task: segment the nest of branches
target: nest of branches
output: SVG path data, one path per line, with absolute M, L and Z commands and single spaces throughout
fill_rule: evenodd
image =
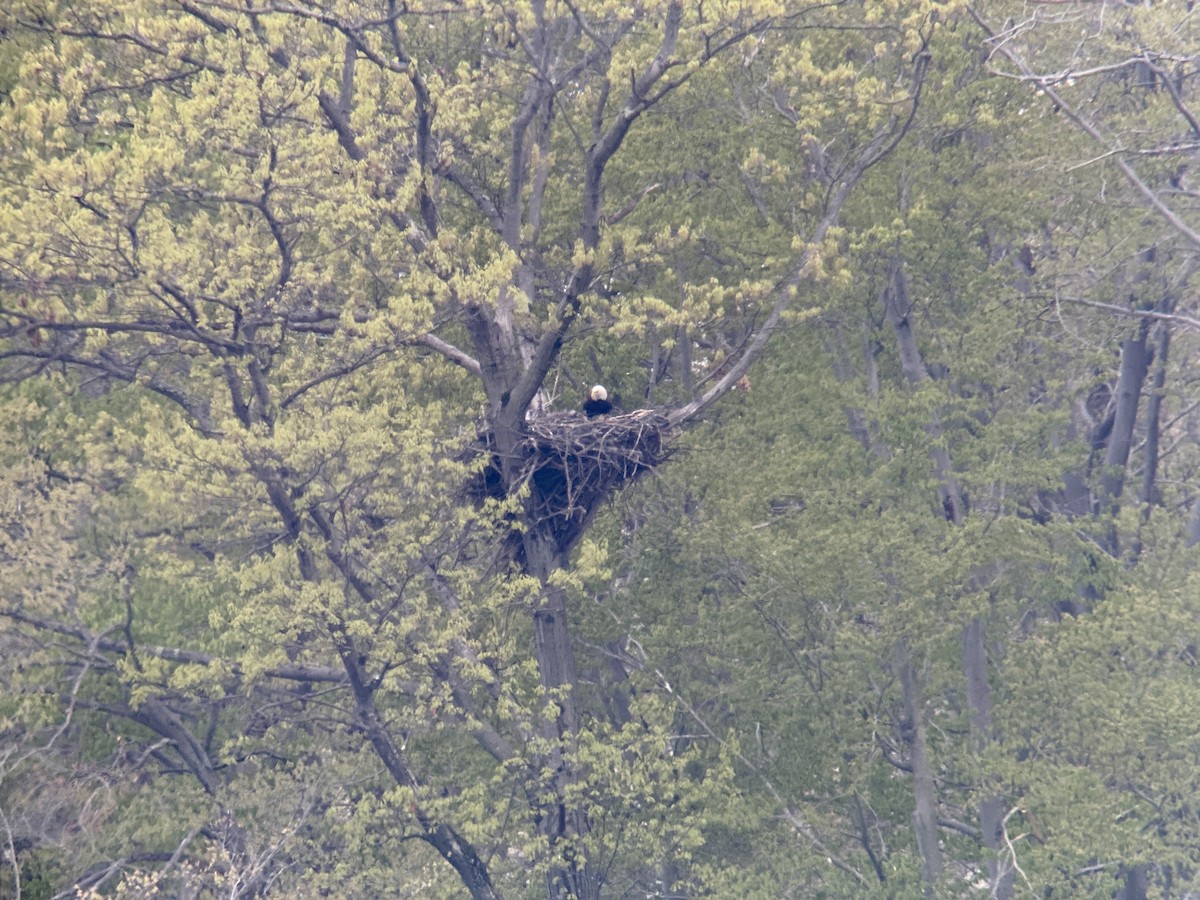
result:
M 656 467 L 668 457 L 668 419 L 658 411 L 648 409 L 590 419 L 574 411 L 547 414 L 527 424 L 525 437 L 519 447 L 519 483 L 530 487 L 526 508 L 532 520 L 529 524 L 552 532 L 561 551 L 567 552 L 586 528 L 599 506 L 621 485 Z M 477 497 L 502 497 L 501 461 L 496 454 L 491 433 L 480 436 L 481 444 L 493 454 L 488 466 L 476 478 L 468 490 Z

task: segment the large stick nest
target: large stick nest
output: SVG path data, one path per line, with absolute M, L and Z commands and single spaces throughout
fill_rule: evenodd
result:
M 586 528 L 598 507 L 622 485 L 659 465 L 669 456 L 667 417 L 654 410 L 647 409 L 589 419 L 575 411 L 546 414 L 526 424 L 524 440 L 518 446 L 520 474 L 512 489 L 528 484 L 529 492 L 526 508 L 533 526 L 551 530 L 561 551 L 568 551 Z M 500 459 L 495 454 L 493 435 L 489 433 L 480 436 L 481 445 L 493 454 L 487 466 L 469 488 L 476 497 L 501 497 L 504 491 Z

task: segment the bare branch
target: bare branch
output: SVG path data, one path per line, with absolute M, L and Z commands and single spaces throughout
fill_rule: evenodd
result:
M 457 347 L 432 334 L 426 334 L 416 339 L 416 343 L 426 346 L 436 351 L 474 375 L 481 376 L 481 370 L 479 362 Z
M 1193 330 L 1200 331 L 1200 319 L 1177 313 L 1171 313 L 1154 310 L 1135 309 L 1128 307 L 1072 296 L 1056 295 L 1054 304 L 1067 303 L 1100 309 L 1130 318 L 1156 320 L 1178 325 Z
M 770 19 L 757 20 L 716 45 L 706 47 L 698 60 L 700 64 L 674 80 L 664 80 L 667 73 L 682 63 L 673 58 L 682 22 L 683 4 L 674 1 L 668 8 L 663 28 L 663 36 L 655 56 L 640 73 L 632 78 L 630 92 L 621 110 L 610 125 L 587 151 L 579 232 L 580 243 L 590 251 L 600 246 L 600 234 L 603 221 L 603 181 L 607 164 L 622 145 L 633 123 L 654 104 L 689 80 L 697 71 L 717 55 L 768 26 Z M 562 292 L 562 299 L 549 322 L 519 380 L 510 393 L 510 409 L 522 416 L 541 386 L 577 316 L 581 297 L 591 289 L 595 270 L 594 261 L 589 257 L 575 266 Z
M 13 608 L 0 608 L 0 616 L 41 631 L 49 632 L 78 640 L 96 651 L 126 655 L 128 648 L 125 641 L 107 638 L 88 629 L 56 620 L 34 617 Z M 239 678 L 244 677 L 244 671 L 240 664 L 206 653 L 178 648 L 161 646 L 139 645 L 138 649 L 141 654 L 173 662 L 209 666 L 218 664 L 233 676 Z M 268 668 L 262 673 L 271 678 L 306 683 L 346 683 L 345 673 L 340 668 L 306 665 L 289 664 Z
M 1192 112 L 1184 100 L 1175 81 L 1157 62 L 1153 60 L 1149 52 L 1143 52 L 1143 59 L 1146 65 L 1158 76 L 1171 98 L 1173 103 L 1180 114 L 1187 122 L 1193 134 L 1200 139 L 1200 122 Z
M 1048 98 L 1082 131 L 1103 147 L 1117 151 L 1112 157 L 1113 163 L 1143 200 L 1148 207 L 1158 213 L 1177 233 L 1195 246 L 1200 248 L 1200 233 L 1188 225 L 1144 180 L 1123 155 L 1122 148 L 1116 146 L 1101 130 L 1095 122 L 1072 104 L 1058 91 L 1052 82 L 1036 74 L 1022 56 L 1012 47 L 1010 42 L 999 40 L 999 35 L 987 22 L 974 6 L 968 6 L 970 13 L 975 21 L 993 41 L 994 48 L 1013 64 L 1023 76 L 1037 83 Z
M 261 6 L 242 5 L 211 0 L 195 0 L 194 7 L 206 7 L 251 17 L 279 13 L 319 22 L 332 28 L 342 34 L 351 42 L 358 53 L 379 67 L 397 73 L 407 73 L 407 62 L 391 60 L 372 49 L 371 42 L 367 41 L 358 28 L 342 18 L 319 6 L 307 7 L 290 3 L 274 2 Z
M 908 133 L 916 116 L 929 59 L 923 50 L 917 54 L 909 89 L 910 107 L 903 120 L 895 120 L 880 131 L 863 149 L 836 185 L 831 185 L 824 215 L 814 229 L 806 247 L 791 271 L 771 292 L 776 298 L 767 317 L 729 370 L 699 398 L 669 413 L 668 418 L 672 426 L 679 427 L 695 419 L 738 384 L 749 368 L 762 354 L 776 331 L 816 258 L 816 249 L 840 217 L 841 212 L 853 189 L 869 169 L 878 163 L 894 150 Z

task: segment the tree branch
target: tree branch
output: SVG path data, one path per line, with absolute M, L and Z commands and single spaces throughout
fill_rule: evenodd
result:
M 831 187 L 824 215 L 814 230 L 800 258 L 786 277 L 776 285 L 772 292 L 776 298 L 768 315 L 738 358 L 724 375 L 699 398 L 670 412 L 667 418 L 673 427 L 681 427 L 694 420 L 735 386 L 762 354 L 776 331 L 816 258 L 816 246 L 823 242 L 829 231 L 839 220 L 841 212 L 853 189 L 869 169 L 878 163 L 896 148 L 909 131 L 915 118 L 928 65 L 928 58 L 923 49 L 918 55 L 910 85 L 910 109 L 902 121 L 893 120 L 889 127 L 882 129 L 866 146 L 837 185 Z
M 452 362 L 460 366 L 475 376 L 481 376 L 481 368 L 478 361 L 457 347 L 430 333 L 421 336 L 415 339 L 415 343 L 423 345 L 438 352 Z
M 35 629 L 75 639 L 91 648 L 123 656 L 129 652 L 125 641 L 106 638 L 81 626 L 71 625 L 60 621 L 30 616 L 18 610 L 0 608 L 0 616 Z M 140 644 L 138 650 L 142 655 L 173 662 L 206 666 L 218 664 L 237 679 L 246 676 L 241 665 L 207 653 L 179 648 Z M 303 683 L 346 683 L 345 673 L 340 668 L 306 665 L 289 664 L 267 668 L 262 673 L 270 678 Z
M 1056 78 L 1038 76 L 1019 54 L 1005 41 L 999 41 L 997 32 L 990 27 L 974 6 L 967 6 L 971 16 L 990 38 L 996 50 L 1012 63 L 1027 78 L 1035 82 L 1050 100 L 1082 131 L 1099 144 L 1111 150 L 1116 150 L 1094 122 L 1074 106 L 1055 88 Z M 1200 233 L 1188 225 L 1141 177 L 1122 155 L 1113 154 L 1112 161 L 1148 207 L 1156 212 L 1181 236 L 1200 249 Z
M 1074 296 L 1056 295 L 1054 300 L 1055 304 L 1066 303 L 1101 309 L 1128 318 L 1156 320 L 1184 327 L 1193 330 L 1200 331 L 1200 319 L 1182 314 L 1152 310 L 1136 309 Z

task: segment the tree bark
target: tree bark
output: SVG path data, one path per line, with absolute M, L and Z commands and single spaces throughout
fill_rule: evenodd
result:
M 905 718 L 905 729 L 913 775 L 914 805 L 912 824 L 922 862 L 922 876 L 925 896 L 933 896 L 936 883 L 943 869 L 943 858 L 939 842 L 936 785 L 927 748 L 923 698 L 913 663 L 911 650 L 906 639 L 900 639 L 895 645 L 895 655 L 897 674 L 900 681 Z
M 941 856 L 937 841 L 936 790 L 927 758 L 923 717 L 919 723 L 914 719 L 914 740 L 913 763 L 915 800 L 914 825 L 923 862 L 923 873 L 928 894 L 941 869 Z M 980 754 L 991 740 L 991 701 L 982 617 L 974 617 L 964 626 L 962 659 L 971 724 L 973 751 Z M 908 316 L 911 306 L 901 257 L 898 248 L 892 261 L 889 281 L 884 293 L 885 318 L 892 328 L 904 377 L 911 387 L 930 378 Z M 965 499 L 955 476 L 949 451 L 944 446 L 942 425 L 936 413 L 927 428 L 933 447 L 930 457 L 934 465 L 943 515 L 955 526 L 962 526 L 967 513 Z M 999 797 L 985 796 L 980 802 L 979 817 L 983 846 L 990 851 L 998 851 L 1004 804 Z M 1013 884 L 1012 873 L 1002 870 L 997 855 L 989 863 L 993 895 L 1002 899 L 1012 896 Z M 909 659 L 907 674 L 910 684 L 905 684 L 905 662 L 900 662 L 902 688 L 910 718 L 924 715 L 920 705 L 909 707 L 920 697 Z M 918 760 L 927 771 L 918 769 Z
M 264 872 L 255 864 L 248 849 L 244 830 L 238 823 L 234 814 L 218 797 L 222 786 L 217 774 L 217 770 L 203 747 L 174 712 L 157 699 L 150 699 L 129 712 L 129 718 L 170 741 L 188 769 L 200 784 L 204 791 L 216 800 L 221 812 L 220 840 L 236 869 L 238 878 L 232 896 L 240 899 L 260 896 L 268 887 Z
M 909 318 L 911 307 L 903 265 L 898 248 L 892 261 L 889 282 L 884 292 L 885 316 L 893 331 L 904 377 L 910 386 L 916 386 L 930 377 L 923 360 Z M 938 480 L 939 499 L 946 518 L 956 524 L 961 524 L 965 516 L 966 509 L 961 490 L 954 475 L 949 453 L 943 446 L 943 432 L 940 420 L 936 415 L 927 427 L 933 448 L 930 453 Z
M 964 627 L 962 635 L 963 653 L 963 665 L 970 711 L 971 749 L 976 754 L 982 753 L 994 737 L 992 729 L 990 685 L 987 675 L 988 671 L 983 621 L 981 617 L 975 617 Z M 1002 900 L 1012 897 L 1015 885 L 1015 873 L 1011 867 L 1002 863 L 999 854 L 1001 850 L 1004 808 L 1001 798 L 988 794 L 980 802 L 979 816 L 982 844 L 994 855 L 989 862 L 989 876 L 992 897 Z
M 1142 319 L 1137 337 L 1121 342 L 1121 362 L 1115 399 L 1114 420 L 1104 458 L 1104 472 L 1102 473 L 1100 507 L 1115 515 L 1119 510 L 1119 505 L 1124 486 L 1125 472 L 1132 446 L 1137 413 L 1150 360 L 1147 344 L 1150 322 Z
M 1141 490 L 1139 499 L 1143 506 L 1143 521 L 1148 521 L 1151 508 L 1156 500 L 1156 485 L 1159 457 L 1161 413 L 1171 335 L 1170 324 L 1160 323 L 1155 355 L 1157 364 L 1148 399 L 1146 411 L 1146 434 L 1145 459 Z M 1163 311 L 1169 312 L 1169 307 Z
M 365 734 L 378 756 L 396 783 L 416 792 L 420 784 L 401 748 L 393 738 L 376 706 L 372 687 L 366 681 L 355 649 L 347 644 L 340 652 L 355 696 L 355 716 L 357 724 Z M 492 884 L 486 862 L 480 857 L 472 845 L 447 823 L 431 821 L 422 811 L 418 800 L 414 799 L 412 808 L 422 829 L 421 839 L 433 847 L 454 868 L 473 900 L 500 900 L 501 896 Z
M 1128 867 L 1122 867 L 1123 881 L 1122 885 L 1115 895 L 1114 900 L 1146 900 L 1148 892 L 1148 874 L 1146 865 L 1137 865 Z
M 588 834 L 590 827 L 587 811 L 583 806 L 567 800 L 575 775 L 572 761 L 580 723 L 575 693 L 576 663 L 569 625 L 567 596 L 564 590 L 551 582 L 551 575 L 567 563 L 554 535 L 532 522 L 524 536 L 525 570 L 539 580 L 542 587 L 533 615 L 535 650 L 541 684 L 546 696 L 547 709 L 543 712 L 542 735 L 552 749 L 541 765 L 549 773 L 551 798 L 538 812 L 538 829 L 549 841 L 552 848 L 566 845 L 567 849 L 551 867 L 546 876 L 547 897 L 552 898 L 568 897 L 591 898 L 600 896 L 600 877 L 593 865 L 573 859 L 568 842 Z

